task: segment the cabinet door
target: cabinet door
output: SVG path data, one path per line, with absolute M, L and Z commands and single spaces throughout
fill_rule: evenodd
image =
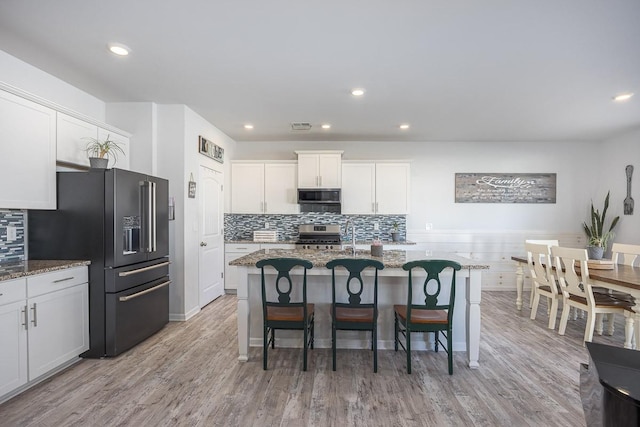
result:
M 27 209 L 56 209 L 56 112 L 51 109 L 4 91 L 0 91 L 0 158 L 5 159 L 0 170 L 0 206 L 4 208 Z
M 319 187 L 319 173 L 318 154 L 298 154 L 298 188 L 315 188 Z
M 342 214 L 371 214 L 375 213 L 375 164 L 371 163 L 346 163 L 342 165 Z
M 264 212 L 264 163 L 233 163 L 231 169 L 231 177 L 232 181 L 231 196 L 231 209 L 232 213 L 238 213 L 259 214 Z
M 378 163 L 376 166 L 376 205 L 378 214 L 405 214 L 409 213 L 410 173 L 410 163 Z
M 28 379 L 27 372 L 27 341 L 26 318 L 25 310 L 26 308 L 26 301 L 22 301 L 0 306 L 0 397 L 25 384 Z
M 274 214 L 296 214 L 300 211 L 297 202 L 297 165 L 293 163 L 281 164 L 268 164 L 264 165 L 265 176 L 264 174 L 265 213 Z
M 130 162 L 129 157 L 130 148 L 129 147 L 130 141 L 128 137 L 112 132 L 102 128 L 98 128 L 98 139 L 103 142 L 107 137 L 111 140 L 118 144 L 124 153 L 117 152 L 115 159 L 113 156 L 109 159 L 108 168 L 116 167 L 122 169 L 129 170 L 129 166 Z
M 28 343 L 29 349 L 29 381 L 34 379 L 78 356 L 89 348 L 88 309 L 88 284 L 79 285 L 36 297 L 28 299 L 29 323 Z
M 341 174 L 342 170 L 341 163 L 341 154 L 320 154 L 318 159 L 319 181 L 319 187 L 324 188 L 341 188 L 342 178 Z
M 255 251 L 260 250 L 261 244 L 250 243 L 242 245 L 230 244 L 225 245 L 225 275 L 224 273 L 225 282 L 224 286 L 226 291 L 228 289 L 236 290 L 238 286 L 238 267 L 234 266 L 229 266 L 229 262 Z
M 90 166 L 86 149 L 87 144 L 91 142 L 90 138 L 98 138 L 98 127 L 94 125 L 62 113 L 57 113 L 57 160 L 63 162 L 84 166 Z

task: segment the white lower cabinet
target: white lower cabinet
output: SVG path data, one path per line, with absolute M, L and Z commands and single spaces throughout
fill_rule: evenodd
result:
M 0 402 L 11 396 L 17 390 L 31 382 L 35 383 L 48 374 L 76 358 L 89 348 L 88 307 L 88 274 L 87 267 L 77 267 L 13 280 L 0 282 L 0 372 Z
M 247 243 L 243 244 L 229 243 L 225 245 L 225 290 L 237 290 L 239 277 L 238 276 L 238 267 L 229 265 L 229 262 L 255 251 L 263 249 L 295 249 L 295 244 L 291 243 Z

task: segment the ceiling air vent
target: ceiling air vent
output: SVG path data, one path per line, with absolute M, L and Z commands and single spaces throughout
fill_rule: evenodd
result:
M 312 126 L 310 123 L 306 122 L 292 122 L 291 125 L 291 130 L 294 131 L 308 131 L 310 130 Z

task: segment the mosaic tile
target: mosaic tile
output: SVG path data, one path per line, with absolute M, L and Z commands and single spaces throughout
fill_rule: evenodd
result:
M 0 210 L 0 263 L 23 261 L 25 258 L 25 214 L 23 211 L 9 210 Z M 12 226 L 16 228 L 17 239 L 11 242 L 7 242 L 7 226 Z

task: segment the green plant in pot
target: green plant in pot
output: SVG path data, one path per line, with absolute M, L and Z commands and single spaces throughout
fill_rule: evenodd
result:
M 591 223 L 583 222 L 583 227 L 588 239 L 588 254 L 590 259 L 601 259 L 607 247 L 607 244 L 615 235 L 613 231 L 621 217 L 615 216 L 607 230 L 605 227 L 606 214 L 609 206 L 609 200 L 610 194 L 608 192 L 604 202 L 602 213 L 591 204 Z
M 392 231 L 391 233 L 392 241 L 396 242 L 399 241 L 399 224 L 398 222 L 394 222 L 392 225 Z
M 108 164 L 109 159 L 114 159 L 114 165 L 117 161 L 119 154 L 125 155 L 125 153 L 121 146 L 116 142 L 110 139 L 110 135 L 107 135 L 106 139 L 102 141 L 96 138 L 83 138 L 89 141 L 85 149 L 88 155 L 90 163 L 90 167 L 96 169 L 106 169 Z

